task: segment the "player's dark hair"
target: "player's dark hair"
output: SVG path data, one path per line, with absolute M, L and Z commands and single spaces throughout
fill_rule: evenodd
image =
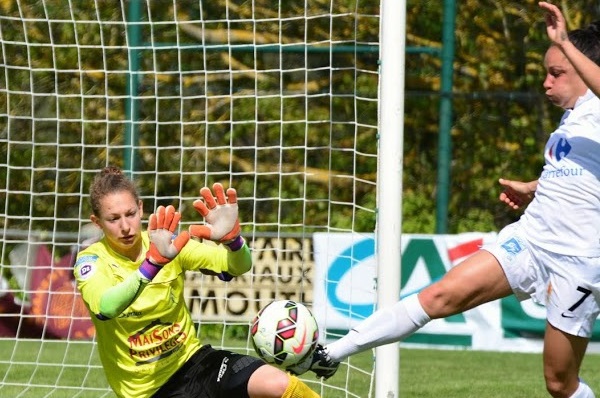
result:
M 135 185 L 118 167 L 108 166 L 101 170 L 101 172 L 96 175 L 90 187 L 90 201 L 93 213 L 97 216 L 100 216 L 100 202 L 106 195 L 118 192 L 125 191 L 131 193 L 135 200 L 139 202 L 139 195 Z
M 597 64 L 600 65 L 600 21 L 596 21 L 586 27 L 570 31 L 568 34 L 570 40 L 576 48 Z

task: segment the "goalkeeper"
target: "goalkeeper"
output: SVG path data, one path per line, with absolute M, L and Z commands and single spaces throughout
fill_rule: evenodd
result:
M 240 234 L 236 191 L 231 187 L 225 192 L 220 184 L 213 185 L 216 201 L 210 189 L 205 187 L 200 190 L 203 200 L 194 201 L 194 207 L 206 220 L 206 225 L 196 225 L 174 237 L 181 216 L 173 206 L 159 206 L 149 219 L 148 232 L 142 232 L 143 207 L 134 183 L 116 167 L 106 167 L 95 177 L 90 189 L 92 212 L 91 219 L 104 233 L 103 238 L 78 254 L 74 272 L 78 287 L 94 323 L 100 358 L 109 384 L 118 397 L 195 397 L 218 398 L 255 397 L 294 398 L 319 396 L 297 378 L 261 361 L 257 358 L 201 345 L 183 296 L 185 271 L 194 270 L 218 276 L 224 282 L 246 272 L 253 266 L 250 251 Z M 219 246 L 209 245 L 190 239 L 190 235 L 218 242 Z

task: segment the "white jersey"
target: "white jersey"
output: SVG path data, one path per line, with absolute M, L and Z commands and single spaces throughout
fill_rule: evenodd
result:
M 529 241 L 548 251 L 571 256 L 596 257 L 600 256 L 600 100 L 589 89 L 586 94 L 578 99 L 573 109 L 565 113 L 558 128 L 551 134 L 545 148 L 545 163 L 534 198 L 527 208 L 521 219 L 521 223 Z

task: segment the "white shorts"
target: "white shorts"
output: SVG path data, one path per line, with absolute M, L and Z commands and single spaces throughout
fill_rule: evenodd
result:
M 591 338 L 594 322 L 600 313 L 600 258 L 566 256 L 550 252 L 528 242 L 522 231 L 518 222 L 506 226 L 500 231 L 496 243 L 483 247 L 496 257 L 503 269 L 515 295 L 521 301 L 530 298 L 546 307 L 546 317 L 549 323 L 565 333 L 582 337 Z

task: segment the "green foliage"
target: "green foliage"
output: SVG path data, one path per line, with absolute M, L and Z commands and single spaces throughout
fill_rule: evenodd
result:
M 452 154 L 448 232 L 497 230 L 520 215 L 508 210 L 497 201 L 500 189 L 497 181 L 499 177 L 528 180 L 536 179 L 542 167 L 544 143 L 560 119 L 561 110 L 554 107 L 544 98 L 542 84 L 545 74 L 542 60 L 548 44 L 542 12 L 537 1 L 484 2 L 469 0 L 455 3 L 457 7 L 455 36 L 456 40 L 453 83 L 454 89 L 452 136 Z M 435 210 L 437 171 L 439 107 L 437 91 L 441 85 L 439 70 L 442 63 L 435 53 L 424 52 L 407 56 L 406 84 L 405 146 L 403 214 L 404 231 L 432 233 L 435 229 Z M 441 48 L 442 7 L 439 2 L 414 0 L 407 5 L 407 46 Z M 576 4 L 562 3 L 571 29 L 598 20 L 597 2 L 583 1 Z
M 251 215 L 254 229 L 271 231 L 275 222 L 283 233 L 344 227 L 367 232 L 374 231 L 376 202 L 378 53 L 370 51 L 319 51 L 319 42 L 349 45 L 379 42 L 378 2 L 311 2 L 305 11 L 304 3 L 280 2 L 275 9 L 270 1 L 239 2 L 151 2 L 141 9 L 141 22 L 154 21 L 153 27 L 142 23 L 139 33 L 144 46 L 134 51 L 127 47 L 129 31 L 121 16 L 128 14 L 124 3 L 104 4 L 96 15 L 95 2 L 50 0 L 42 2 L 2 2 L 3 21 L 0 27 L 3 44 L 0 71 L 4 77 L 1 95 L 0 188 L 7 193 L 0 202 L 7 215 L 0 219 L 0 227 L 27 229 L 51 230 L 78 231 L 80 219 L 88 219 L 89 204 L 80 201 L 96 171 L 109 163 L 125 167 L 128 144 L 134 143 L 135 176 L 145 198 L 171 203 L 176 192 L 183 201 L 196 197 L 198 187 L 220 181 L 237 186 L 242 214 Z M 561 114 L 543 98 L 543 55 L 547 45 L 542 13 L 535 0 L 497 2 L 457 1 L 449 220 L 450 232 L 497 229 L 517 216 L 497 204 L 498 177 L 535 179 L 541 169 L 543 143 Z M 440 58 L 434 50 L 407 54 L 404 140 L 403 215 L 405 232 L 434 232 L 435 222 L 439 121 Z M 407 47 L 441 49 L 443 9 L 439 1 L 407 1 Z M 597 2 L 588 0 L 564 6 L 571 28 L 597 20 Z M 139 83 L 134 101 L 128 103 L 124 96 L 133 81 Z M 139 60 L 139 73 L 129 74 L 129 57 Z M 183 208 L 185 220 L 195 216 L 190 205 Z M 129 111 L 145 123 L 131 124 Z M 285 45 L 284 50 L 267 50 L 269 44 Z M 203 27 L 185 22 L 202 17 Z M 181 48 L 167 48 L 163 43 L 179 43 Z M 60 211 L 61 225 L 55 225 L 56 212 Z M 310 42 L 306 51 L 293 48 Z M 48 24 L 46 16 L 62 22 Z

